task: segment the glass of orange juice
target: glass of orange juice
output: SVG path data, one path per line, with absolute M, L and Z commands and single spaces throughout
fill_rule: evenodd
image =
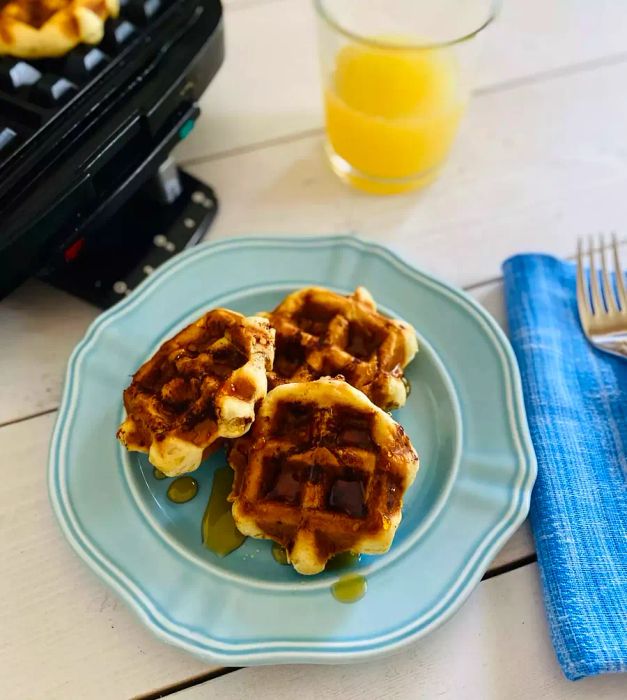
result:
M 326 148 L 331 166 L 340 178 L 358 188 L 372 193 L 385 194 L 404 192 L 424 186 L 436 178 L 453 143 L 468 100 L 471 75 L 477 52 L 478 37 L 497 15 L 499 0 L 314 0 L 318 18 L 326 129 Z

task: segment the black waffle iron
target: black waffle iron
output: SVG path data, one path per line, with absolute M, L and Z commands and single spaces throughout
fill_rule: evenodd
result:
M 216 213 L 217 203 L 211 188 L 178 169 L 168 156 L 175 145 L 190 133 L 199 114 L 197 101 L 223 61 L 222 9 L 219 0 L 122 0 L 119 18 L 107 21 L 104 41 L 99 46 L 80 46 L 63 58 L 31 61 L 0 57 L 0 298 L 33 273 L 104 308 L 116 302 L 165 260 L 202 237 Z

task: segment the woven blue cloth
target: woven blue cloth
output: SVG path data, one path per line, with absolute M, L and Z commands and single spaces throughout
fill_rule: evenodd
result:
M 575 265 L 544 255 L 521 255 L 509 259 L 503 265 L 510 336 L 521 370 L 528 421 L 538 461 L 538 476 L 532 495 L 530 517 L 535 539 L 547 613 L 555 652 L 566 677 L 572 680 L 598 673 L 627 671 L 627 361 L 592 349 L 583 335 L 577 315 Z

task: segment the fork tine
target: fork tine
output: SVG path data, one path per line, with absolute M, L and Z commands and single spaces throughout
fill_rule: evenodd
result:
M 594 243 L 592 237 L 589 238 L 589 272 L 593 312 L 593 316 L 605 313 L 605 308 L 601 299 L 598 276 L 596 267 L 594 249 Z
M 584 269 L 583 258 L 583 248 L 582 239 L 578 239 L 577 260 L 577 300 L 580 319 L 586 333 L 591 319 L 592 311 L 589 300 L 587 286 Z
M 618 310 L 616 306 L 615 299 L 608 273 L 607 271 L 605 247 L 603 235 L 599 235 L 599 241 L 600 249 L 603 292 L 606 306 L 609 312 L 614 313 Z
M 618 249 L 618 245 L 615 232 L 612 235 L 612 243 L 614 262 L 615 275 L 617 296 L 619 309 L 624 313 L 627 309 L 627 298 L 623 278 L 623 274 L 620 262 L 620 258 Z

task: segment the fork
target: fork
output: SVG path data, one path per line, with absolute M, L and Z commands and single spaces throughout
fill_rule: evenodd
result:
M 619 356 L 627 358 L 627 297 L 619 257 L 618 246 L 615 234 L 612 234 L 612 244 L 615 285 L 612 285 L 606 262 L 606 254 L 603 236 L 600 236 L 600 251 L 602 291 L 599 282 L 599 276 L 595 262 L 595 252 L 592 238 L 590 238 L 588 251 L 589 263 L 589 283 L 584 270 L 584 256 L 582 239 L 578 240 L 577 265 L 577 299 L 580 322 L 583 330 L 589 342 L 600 350 Z

